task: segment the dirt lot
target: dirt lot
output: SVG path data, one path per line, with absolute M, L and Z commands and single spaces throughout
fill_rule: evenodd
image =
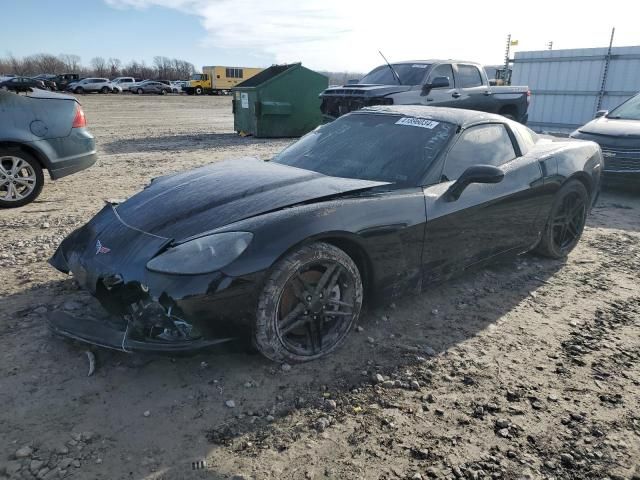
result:
M 55 309 L 100 311 L 95 302 L 45 263 L 59 241 L 100 209 L 105 199 L 128 197 L 156 176 L 235 156 L 254 155 L 266 158 L 290 142 L 240 138 L 233 133 L 229 98 L 107 96 L 95 95 L 82 97 L 90 127 L 99 144 L 100 161 L 86 172 L 46 185 L 40 200 L 22 209 L 1 211 L 0 286 L 0 478 L 148 479 L 217 478 L 273 479 L 520 478 L 620 479 L 640 476 L 640 193 L 608 191 L 601 196 L 579 246 L 564 263 L 528 256 L 459 278 L 423 294 L 366 313 L 344 347 L 325 361 L 291 367 L 276 365 L 236 344 L 188 359 L 138 356 L 95 349 L 98 369 L 88 378 L 86 347 L 54 338 L 44 326 L 44 317 Z

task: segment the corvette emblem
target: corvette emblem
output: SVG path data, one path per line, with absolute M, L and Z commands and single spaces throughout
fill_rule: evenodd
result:
M 103 244 L 99 241 L 101 240 L 97 240 L 96 245 L 96 255 L 101 254 L 105 254 L 110 252 L 111 250 L 108 248 L 102 245 Z

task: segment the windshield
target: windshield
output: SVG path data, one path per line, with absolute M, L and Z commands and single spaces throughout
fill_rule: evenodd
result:
M 607 118 L 616 119 L 636 120 L 640 120 L 640 94 L 638 94 L 616 108 L 607 115 Z
M 272 161 L 283 164 L 317 172 L 330 176 L 396 183 L 407 186 L 416 186 L 455 130 L 456 126 L 449 123 L 410 117 L 391 115 L 367 114 L 350 114 L 342 117 L 307 134 L 275 157 Z
M 421 64 L 392 64 L 400 79 L 401 85 L 420 85 L 423 81 L 427 70 L 430 64 Z M 387 85 L 394 84 L 398 84 L 398 80 L 387 64 L 378 67 L 363 77 L 359 82 L 361 84 L 383 84 Z
M 193 74 L 191 78 L 191 80 L 197 81 L 205 79 L 203 74 Z

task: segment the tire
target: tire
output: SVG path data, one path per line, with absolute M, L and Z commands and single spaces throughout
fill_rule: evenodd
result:
M 41 192 L 44 184 L 44 177 L 42 169 L 36 158 L 26 152 L 19 149 L 5 149 L 0 149 L 0 208 L 14 208 L 23 206 L 35 200 Z M 28 182 L 24 182 L 27 176 L 32 180 Z
M 196 87 L 195 90 L 195 94 L 198 95 L 202 95 L 203 93 L 203 89 L 200 87 Z
M 276 263 L 269 273 L 259 298 L 252 338 L 254 345 L 265 356 L 273 361 L 301 362 L 315 360 L 333 351 L 343 343 L 360 314 L 363 297 L 363 287 L 359 270 L 351 258 L 343 251 L 327 243 L 314 243 L 294 251 Z
M 144 92 L 145 91 L 141 88 L 138 88 L 137 90 L 137 94 L 142 95 Z
M 590 199 L 589 194 L 583 183 L 577 180 L 570 180 L 561 187 L 555 198 L 539 244 L 534 251 L 549 258 L 560 259 L 566 257 L 575 247 L 579 241 L 584 229 Z
M 101 88 L 100 93 L 105 94 L 109 93 L 109 88 L 105 86 Z
M 84 94 L 84 89 L 81 87 L 77 87 L 74 89 L 74 93 L 77 94 Z
M 168 90 L 163 89 L 158 93 L 161 95 L 166 95 L 167 91 Z

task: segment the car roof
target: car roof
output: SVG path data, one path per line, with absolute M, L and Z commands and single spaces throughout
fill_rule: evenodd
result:
M 406 60 L 390 62 L 393 64 L 414 64 L 412 63 L 421 64 L 428 64 L 451 63 L 462 63 L 466 64 L 481 65 L 478 63 L 473 61 L 454 59 L 424 59 L 420 60 Z
M 456 108 L 438 107 L 415 105 L 395 105 L 393 106 L 375 106 L 363 108 L 352 113 L 357 114 L 372 113 L 390 115 L 398 115 L 446 122 L 465 127 L 479 123 L 494 122 L 507 123 L 507 119 L 500 115 L 477 111 Z

